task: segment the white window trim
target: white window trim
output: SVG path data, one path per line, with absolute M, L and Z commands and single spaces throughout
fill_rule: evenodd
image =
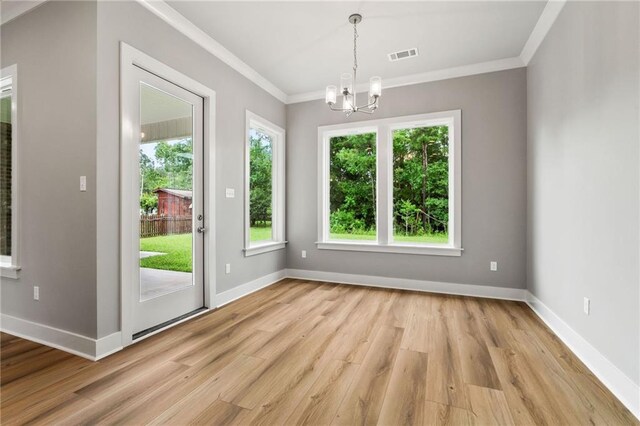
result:
M 12 131 L 12 171 L 11 175 L 12 185 L 12 222 L 11 226 L 12 238 L 11 256 L 0 256 L 0 277 L 17 279 L 21 270 L 19 245 L 20 235 L 20 225 L 19 221 L 20 215 L 19 202 L 18 179 L 19 174 L 18 165 L 18 131 L 19 127 L 18 108 L 18 73 L 17 64 L 0 69 L 0 90 L 4 87 L 11 85 L 11 109 Z
M 251 111 L 246 110 L 245 137 L 245 176 L 244 181 L 245 235 L 244 253 L 247 257 L 286 248 L 285 230 L 285 130 Z M 250 128 L 258 128 L 272 137 L 272 231 L 273 239 L 252 244 L 250 240 Z
M 461 109 L 440 112 L 348 123 L 318 127 L 318 168 L 319 172 L 318 187 L 318 240 L 316 244 L 318 249 L 412 254 L 450 256 L 461 256 L 463 249 L 461 244 L 462 224 L 461 172 Z M 396 129 L 431 126 L 449 124 L 449 240 L 447 244 L 413 244 L 393 241 L 393 166 L 392 162 L 393 150 L 392 132 Z M 329 240 L 329 145 L 331 137 L 376 132 L 376 152 L 377 156 L 376 177 L 377 216 L 376 220 L 377 236 L 376 241 L 365 241 Z

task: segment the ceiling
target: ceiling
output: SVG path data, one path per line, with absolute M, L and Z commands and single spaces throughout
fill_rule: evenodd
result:
M 338 84 L 340 73 L 351 71 L 353 57 L 353 30 L 346 17 L 355 12 L 363 14 L 363 21 L 358 27 L 358 56 L 359 68 L 358 83 L 366 83 L 371 75 L 380 75 L 384 80 L 519 57 L 545 7 L 547 1 L 399 2 L 336 2 L 332 1 L 312 2 L 305 1 L 297 2 L 243 1 L 237 2 L 167 1 L 168 5 L 272 83 L 289 97 L 323 90 L 327 84 Z M 387 57 L 388 53 L 415 47 L 420 51 L 418 57 L 391 63 Z
M 324 87 L 330 84 L 338 85 L 340 73 L 351 71 L 353 56 L 353 27 L 346 21 L 349 15 L 356 12 L 364 16 L 363 22 L 358 27 L 358 76 L 359 90 L 365 90 L 368 77 L 376 75 L 383 77 L 383 88 L 451 78 L 526 66 L 565 4 L 566 0 L 444 1 L 299 1 L 135 0 L 149 10 L 256 84 L 283 102 L 292 103 L 324 98 Z M 0 23 L 5 23 L 41 4 L 46 0 L 0 0 Z M 418 47 L 419 57 L 391 63 L 387 58 L 387 53 Z
M 141 124 L 146 124 L 162 122 L 192 116 L 192 105 L 189 103 L 146 84 L 141 84 L 140 89 L 141 117 L 140 116 Z
M 0 25 L 10 21 L 14 19 L 18 16 L 30 10 L 43 3 L 46 0 L 0 0 Z

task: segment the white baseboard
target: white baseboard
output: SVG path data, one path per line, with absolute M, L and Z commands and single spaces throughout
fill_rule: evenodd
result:
M 525 301 L 526 289 L 521 289 L 476 285 L 451 283 L 421 280 L 395 278 L 317 271 L 293 269 L 287 269 L 286 276 L 290 278 L 324 281 L 337 283 L 417 291 L 489 298 L 521 301 Z
M 95 349 L 95 360 L 98 360 L 119 351 L 123 348 L 122 343 L 122 333 L 118 331 L 102 338 L 97 339 Z
M 122 348 L 121 343 L 120 331 L 100 339 L 94 339 L 64 330 L 4 314 L 0 314 L 0 330 L 9 334 L 39 343 L 94 361 L 99 359 Z
M 640 421 L 640 387 L 636 384 L 579 334 L 574 330 L 563 320 L 530 292 L 527 292 L 526 302 L 530 307 L 541 319 L 595 375 Z
M 266 287 L 267 287 L 285 278 L 286 278 L 286 270 L 285 269 L 269 274 L 226 291 L 217 294 L 214 300 L 216 304 L 216 307 L 220 307 L 240 298 Z

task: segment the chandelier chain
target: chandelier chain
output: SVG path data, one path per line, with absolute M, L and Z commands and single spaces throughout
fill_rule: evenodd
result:
M 353 24 L 354 30 L 354 47 L 353 51 L 354 55 L 354 71 L 356 70 L 358 66 L 357 59 L 357 39 L 359 36 L 357 30 L 357 24 L 355 23 Z

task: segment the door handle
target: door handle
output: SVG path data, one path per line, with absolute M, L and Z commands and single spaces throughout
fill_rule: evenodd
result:
M 206 229 L 205 227 L 197 227 L 197 229 L 196 229 L 198 233 L 203 233 L 207 230 Z

